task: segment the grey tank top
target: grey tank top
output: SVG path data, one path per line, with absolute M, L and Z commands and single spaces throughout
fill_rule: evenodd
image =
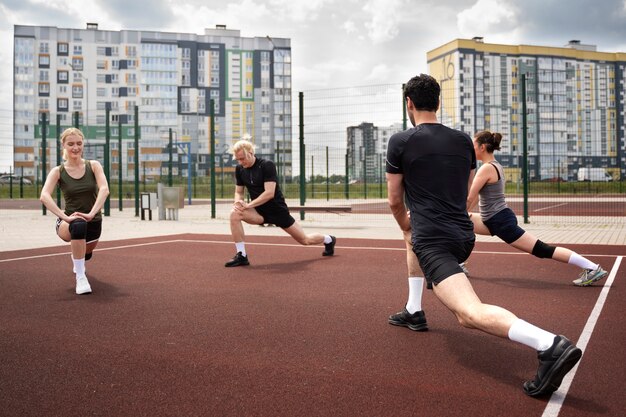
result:
M 499 212 L 508 207 L 505 200 L 504 190 L 505 188 L 505 181 L 502 166 L 495 160 L 489 163 L 496 169 L 498 177 L 498 181 L 490 184 L 485 184 L 479 193 L 479 205 L 481 217 L 483 221 L 488 220 Z M 486 166 L 480 169 L 487 169 Z

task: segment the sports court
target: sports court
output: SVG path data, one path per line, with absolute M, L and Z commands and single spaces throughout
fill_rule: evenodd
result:
M 0 252 L 0 353 L 0 407 L 3 416 L 63 415 L 196 416 L 267 416 L 271 415 L 342 416 L 489 416 L 621 416 L 626 405 L 622 387 L 626 385 L 626 329 L 622 324 L 626 304 L 624 246 L 566 245 L 605 267 L 610 277 L 591 287 L 581 288 L 570 285 L 578 272 L 576 267 L 532 257 L 501 243 L 479 242 L 469 260 L 472 283 L 482 300 L 506 307 L 530 322 L 569 337 L 585 352 L 582 359 L 551 398 L 536 399 L 525 396 L 521 385 L 536 372 L 536 353 L 524 346 L 460 327 L 452 315 L 427 291 L 423 303 L 431 330 L 422 334 L 387 324 L 387 316 L 402 308 L 407 295 L 405 251 L 401 240 L 340 238 L 333 257 L 321 257 L 322 247 L 302 247 L 286 236 L 249 236 L 250 267 L 224 268 L 223 263 L 233 255 L 231 237 L 217 234 L 181 234 L 102 242 L 86 269 L 94 294 L 76 297 L 69 272 L 67 246 Z

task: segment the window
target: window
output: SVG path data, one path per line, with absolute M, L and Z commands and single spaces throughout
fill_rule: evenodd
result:
M 68 83 L 69 77 L 68 71 L 59 71 L 57 74 L 57 82 L 60 83 Z
M 50 64 L 50 59 L 49 55 L 40 55 L 39 58 L 39 67 L 49 68 Z
M 45 82 L 43 83 L 39 83 L 39 95 L 49 95 L 50 91 L 50 87 L 49 83 Z
M 61 98 L 57 99 L 57 110 L 60 111 L 67 111 L 68 109 L 68 99 L 64 98 Z
M 72 59 L 72 63 L 71 65 L 73 70 L 78 71 L 84 70 L 83 69 L 83 59 L 81 58 L 74 58 Z
M 82 85 L 77 85 L 79 86 L 73 86 L 72 89 L 72 98 L 83 98 L 83 89 Z
M 66 43 L 58 43 L 57 46 L 57 54 L 67 56 L 69 51 L 69 45 Z
M 76 55 L 82 55 L 82 46 L 80 45 L 74 45 L 73 50 L 73 54 Z

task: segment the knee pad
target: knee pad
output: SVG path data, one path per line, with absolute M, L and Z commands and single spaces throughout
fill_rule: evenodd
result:
M 93 255 L 93 253 L 86 253 L 85 256 L 85 261 L 87 261 L 91 259 Z
M 539 258 L 552 258 L 553 255 L 556 249 L 556 247 L 548 245 L 543 242 L 539 240 L 538 239 L 536 243 L 534 246 L 531 254 Z
M 72 241 L 73 240 L 85 240 L 87 233 L 87 222 L 83 220 L 75 220 L 70 223 L 69 228 Z

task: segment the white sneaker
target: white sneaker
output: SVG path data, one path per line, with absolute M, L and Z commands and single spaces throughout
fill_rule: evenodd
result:
M 88 294 L 92 292 L 90 285 L 86 276 L 84 275 L 83 275 L 76 278 L 76 294 L 80 295 L 83 294 Z

